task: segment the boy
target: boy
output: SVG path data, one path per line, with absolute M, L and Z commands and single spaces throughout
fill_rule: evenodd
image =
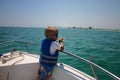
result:
M 52 26 L 48 26 L 45 30 L 45 32 L 46 40 L 45 38 L 42 42 L 41 49 L 41 54 L 39 62 L 40 60 L 40 67 L 38 71 L 39 79 L 40 80 L 49 80 L 50 76 L 51 78 L 53 68 L 56 64 L 58 59 L 58 53 L 59 49 L 60 51 L 64 49 L 64 46 L 62 42 L 63 40 L 63 39 L 62 37 L 59 41 L 59 43 L 56 41 L 58 37 L 58 29 L 57 28 Z

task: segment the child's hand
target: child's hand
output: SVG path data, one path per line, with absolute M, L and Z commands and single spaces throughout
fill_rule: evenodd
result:
M 59 42 L 63 42 L 64 38 L 60 38 L 59 41 Z
M 59 39 L 59 43 L 61 46 L 60 50 L 61 52 L 64 48 L 64 44 L 62 43 L 64 39 L 65 38 L 61 38 Z

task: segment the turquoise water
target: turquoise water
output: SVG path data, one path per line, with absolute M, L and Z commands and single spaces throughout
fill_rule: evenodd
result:
M 65 51 L 67 51 L 82 57 L 88 60 L 92 57 L 92 61 L 97 64 L 111 72 L 119 77 L 120 77 L 120 32 L 116 31 L 100 30 L 88 29 L 90 30 L 84 29 L 59 29 L 59 37 L 64 37 L 64 41 Z M 41 41 L 44 37 L 44 29 L 42 28 L 29 28 L 11 27 L 0 27 L 0 42 L 7 41 L 15 40 L 19 40 L 28 42 L 32 42 L 37 43 L 40 45 L 41 43 Z M 83 62 L 73 58 L 63 53 L 60 53 L 59 60 L 61 62 L 65 63 L 85 72 L 91 75 L 92 75 L 90 68 L 90 66 L 83 63 Z M 24 45 L 16 44 L 14 44 L 15 46 L 12 45 L 11 44 L 7 45 L 3 44 L 4 45 L 0 45 L 0 53 L 4 53 L 4 51 L 9 51 L 13 49 L 11 48 L 16 48 L 15 45 L 20 45 L 17 48 L 23 50 L 24 49 Z M 99 73 L 97 74 L 100 79 L 101 80 L 113 80 L 107 77 L 109 76 L 106 76 L 98 70 L 95 71 Z M 39 54 L 39 50 L 40 46 L 33 46 L 29 45 L 30 47 L 29 49 L 34 53 Z

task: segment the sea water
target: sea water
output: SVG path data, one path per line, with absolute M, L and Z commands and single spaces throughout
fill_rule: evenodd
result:
M 89 29 L 69 29 L 71 28 L 61 29 L 60 27 L 59 32 L 59 38 L 62 37 L 64 38 L 64 42 L 63 42 L 65 47 L 64 51 L 67 51 L 91 61 L 95 63 L 109 71 L 114 74 L 120 77 L 120 31 L 110 30 Z M 9 41 L 13 41 L 15 40 L 29 42 L 37 43 L 39 45 L 37 46 L 28 45 L 31 52 L 36 54 L 40 54 L 40 47 L 42 39 L 44 39 L 45 38 L 44 33 L 44 28 L 39 28 L 13 27 L 0 27 L 0 42 Z M 60 52 L 59 55 L 59 62 L 65 63 L 71 66 L 88 74 L 93 76 L 92 72 L 91 71 L 90 65 L 84 63 L 70 56 Z M 0 45 L 0 52 L 1 54 L 7 51 L 11 51 L 13 48 L 17 48 L 19 50 L 25 50 L 26 52 L 25 45 L 17 44 L 11 45 L 11 43 L 7 43 L 9 44 L 4 44 Z M 110 78 L 107 77 L 109 76 L 104 76 L 104 73 L 103 73 L 98 70 L 96 70 L 98 77 L 101 80 L 113 80 Z M 19 47 L 16 46 L 20 45 L 19 46 Z

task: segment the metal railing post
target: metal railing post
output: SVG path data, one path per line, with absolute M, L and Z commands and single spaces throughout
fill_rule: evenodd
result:
M 96 80 L 98 80 L 98 78 L 95 71 L 94 67 L 90 64 L 90 66 L 92 70 L 94 76 Z
M 24 43 L 28 53 L 31 53 L 29 50 L 27 43 Z

